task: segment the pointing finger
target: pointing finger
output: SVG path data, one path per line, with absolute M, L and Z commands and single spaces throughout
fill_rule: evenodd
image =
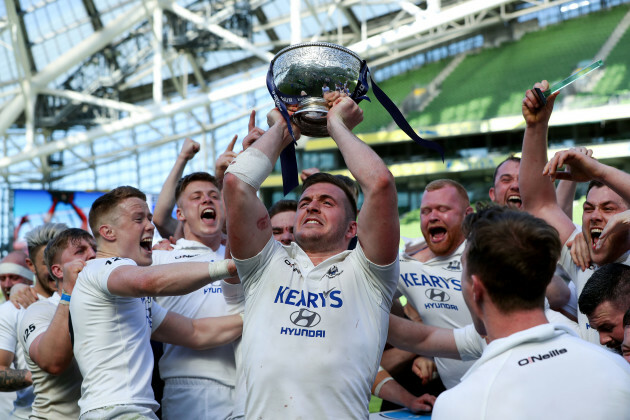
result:
M 238 135 L 234 135 L 233 139 L 231 141 L 228 145 L 226 152 L 229 151 L 233 151 L 236 141 L 238 137 Z
M 255 127 L 255 121 L 256 111 L 254 110 L 252 110 L 249 121 L 248 126 L 248 132 L 251 132 Z

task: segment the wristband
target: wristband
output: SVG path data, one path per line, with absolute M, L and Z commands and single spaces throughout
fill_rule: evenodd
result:
M 226 278 L 232 277 L 228 269 L 228 265 L 231 260 L 223 260 L 215 262 L 210 262 L 208 266 L 209 275 L 212 281 L 220 280 Z
M 259 190 L 261 185 L 271 172 L 274 166 L 265 153 L 253 147 L 249 147 L 236 158 L 232 162 L 228 167 L 224 174 L 231 173 L 240 180 L 251 186 L 257 191 Z
M 71 296 L 70 294 L 65 294 L 67 293 L 63 292 L 62 293 L 59 304 L 64 305 L 68 305 L 70 304 Z
M 374 392 L 374 394 L 375 396 L 380 398 L 379 393 L 380 395 L 381 388 L 388 382 L 394 380 L 394 378 L 390 376 L 388 376 L 376 385 Z

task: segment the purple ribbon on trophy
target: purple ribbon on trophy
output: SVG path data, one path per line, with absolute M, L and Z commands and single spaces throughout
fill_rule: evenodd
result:
M 369 91 L 368 78 L 377 99 L 388 112 L 400 129 L 414 141 L 421 146 L 436 150 L 444 161 L 444 152 L 439 144 L 422 138 L 414 131 L 397 107 L 372 79 L 370 71 L 365 60 L 361 60 L 355 53 L 343 47 L 333 44 L 321 42 L 298 44 L 285 48 L 276 54 L 269 67 L 266 83 L 275 104 L 287 122 L 289 132 L 294 140 L 280 154 L 283 183 L 283 191 L 285 195 L 299 185 L 295 147 L 296 143 L 291 122 L 299 126 L 303 134 L 312 137 L 327 137 L 326 118 L 328 107 L 325 97 L 334 91 L 350 97 L 357 103 L 364 99 L 370 101 L 366 95 Z

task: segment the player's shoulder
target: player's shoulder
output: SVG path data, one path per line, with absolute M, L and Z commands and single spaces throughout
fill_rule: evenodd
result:
M 108 258 L 98 258 L 91 260 L 87 261 L 85 268 L 81 272 L 80 274 L 87 274 L 93 272 L 97 272 L 105 268 L 110 268 L 115 267 L 121 265 L 137 265 L 132 259 L 119 257 L 110 257 Z
M 5 318 L 9 318 L 17 315 L 20 310 L 14 306 L 12 302 L 7 301 L 1 304 L 0 305 L 0 319 Z
M 21 329 L 23 329 L 30 324 L 39 320 L 51 320 L 54 316 L 57 306 L 51 302 L 47 299 L 36 302 L 32 304 L 25 310 L 23 315 L 20 321 L 20 325 Z

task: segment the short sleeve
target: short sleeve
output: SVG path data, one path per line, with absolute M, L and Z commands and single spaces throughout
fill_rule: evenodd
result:
M 456 345 L 462 361 L 470 361 L 480 358 L 487 344 L 483 338 L 479 335 L 474 326 L 474 324 L 470 324 L 464 327 L 453 330 Z
M 368 260 L 363 251 L 359 242 L 353 251 L 354 259 L 361 268 L 365 275 L 365 278 L 372 289 L 378 292 L 383 302 L 387 303 L 387 308 L 383 308 L 388 311 L 395 291 L 397 286 L 400 269 L 399 261 L 397 258 L 390 264 L 382 266 L 375 264 Z
M 262 277 L 264 270 L 263 264 L 271 259 L 276 249 L 276 246 L 282 246 L 279 242 L 275 241 L 272 236 L 270 239 L 262 250 L 256 255 L 248 259 L 242 260 L 234 258 L 233 259 L 237 268 L 238 274 L 245 290 L 249 289 L 255 283 L 259 281 Z
M 97 274 L 98 282 L 98 286 L 102 291 L 111 296 L 112 294 L 108 288 L 108 281 L 109 277 L 113 271 L 117 268 L 121 266 L 136 266 L 137 264 L 131 259 L 115 257 L 113 258 L 107 259 L 99 270 Z
M 3 350 L 15 353 L 17 342 L 17 336 L 18 320 L 17 315 L 18 309 L 15 308 L 11 302 L 6 302 L 0 305 L 0 350 Z
M 30 347 L 35 339 L 47 330 L 54 316 L 57 307 L 43 300 L 41 303 L 38 302 L 28 307 L 20 323 L 19 333 L 19 340 L 26 354 L 30 354 Z

